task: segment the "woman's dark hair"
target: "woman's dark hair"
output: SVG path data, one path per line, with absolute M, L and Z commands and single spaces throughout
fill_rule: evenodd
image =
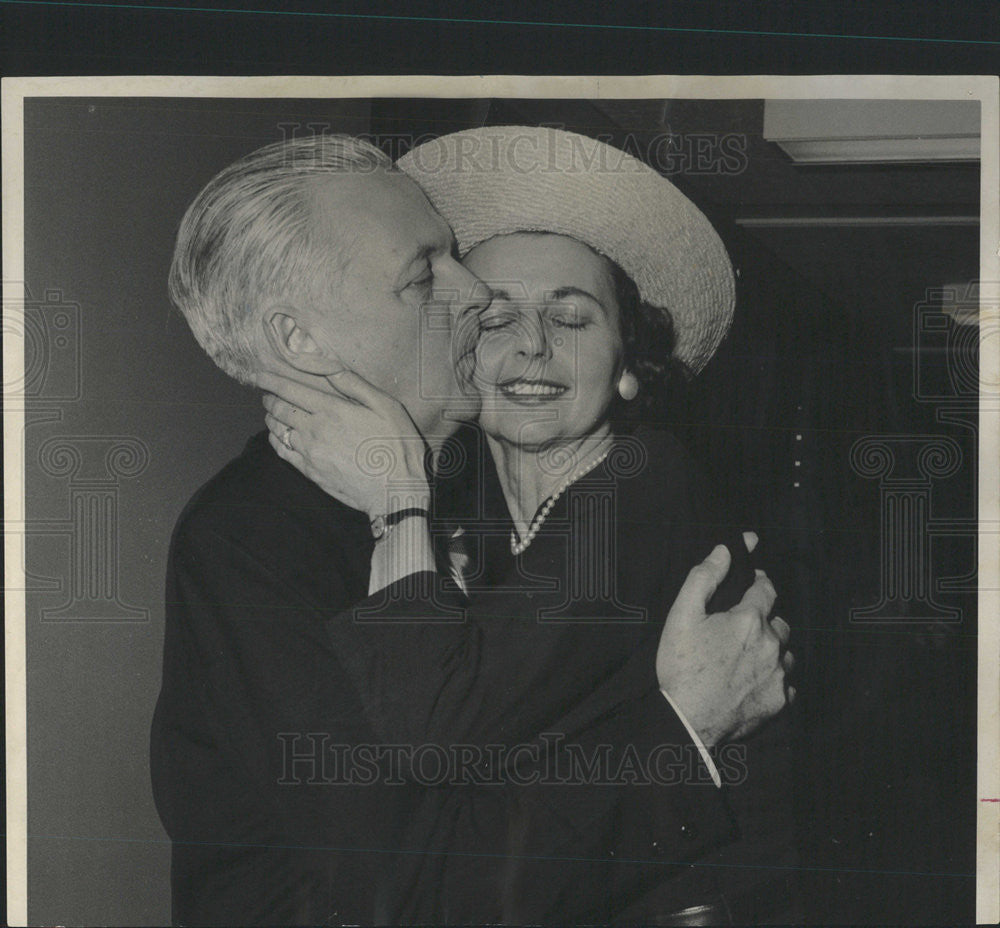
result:
M 671 413 L 692 378 L 686 366 L 673 355 L 676 339 L 672 318 L 668 310 L 650 305 L 641 299 L 637 286 L 630 276 L 616 263 L 608 258 L 612 281 L 619 309 L 619 323 L 623 346 L 624 367 L 638 379 L 639 393 L 634 400 L 626 402 L 617 395 L 611 409 L 612 420 L 618 423 L 627 423 L 639 420 L 665 421 L 671 419 Z

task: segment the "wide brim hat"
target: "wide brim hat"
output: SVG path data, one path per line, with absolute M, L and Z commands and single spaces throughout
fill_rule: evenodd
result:
M 589 137 L 549 127 L 499 126 L 470 129 L 442 136 L 418 145 L 397 161 L 397 166 L 416 181 L 452 228 L 462 255 L 493 236 L 523 231 L 549 232 L 573 237 L 613 260 L 633 279 L 644 302 L 669 311 L 677 334 L 674 355 L 695 375 L 705 366 L 727 333 L 733 318 L 736 292 L 732 267 L 722 240 L 704 214 L 662 174 L 626 152 Z

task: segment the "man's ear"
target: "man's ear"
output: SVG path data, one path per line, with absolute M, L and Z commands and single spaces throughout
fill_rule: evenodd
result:
M 265 335 L 272 349 L 278 357 L 295 369 L 309 374 L 326 375 L 337 372 L 342 366 L 337 358 L 332 357 L 313 337 L 297 312 L 292 307 L 278 306 L 268 310 L 263 320 Z

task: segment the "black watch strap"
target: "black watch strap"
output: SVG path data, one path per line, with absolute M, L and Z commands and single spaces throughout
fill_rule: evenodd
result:
M 373 537 L 377 540 L 383 538 L 390 529 L 405 519 L 412 517 L 420 517 L 429 518 L 429 512 L 425 509 L 412 507 L 395 511 L 385 515 L 380 515 L 373 519 L 370 524 Z

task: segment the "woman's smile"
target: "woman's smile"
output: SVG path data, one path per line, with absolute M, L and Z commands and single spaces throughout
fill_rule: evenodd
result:
M 501 395 L 515 402 L 526 405 L 538 405 L 561 397 L 570 389 L 566 385 L 543 379 L 515 378 L 497 384 L 497 388 Z
M 471 381 L 484 399 L 478 422 L 488 437 L 526 449 L 583 442 L 609 429 L 609 412 L 621 374 L 623 347 L 617 298 L 610 261 L 576 239 L 549 233 L 511 233 L 494 237 L 476 246 L 464 258 L 467 267 L 490 287 L 494 300 L 480 320 L 480 337 L 474 351 Z

